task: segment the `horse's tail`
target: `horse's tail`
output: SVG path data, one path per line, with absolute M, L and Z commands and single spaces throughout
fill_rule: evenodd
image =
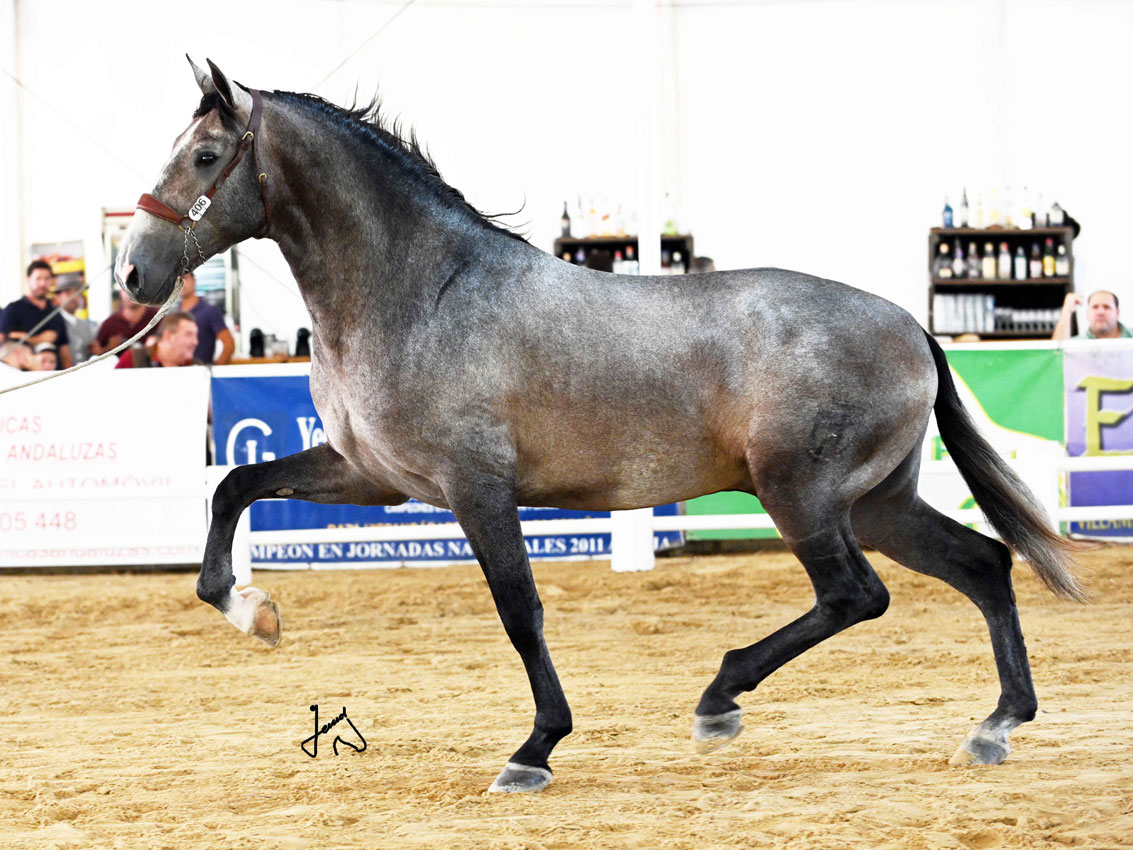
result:
M 1014 553 L 1029 562 L 1041 581 L 1058 597 L 1083 602 L 1088 598 L 1071 571 L 1073 564 L 1070 553 L 1084 547 L 1061 536 L 1051 529 L 1041 508 L 1025 485 L 980 433 L 958 396 L 944 352 L 934 338 L 926 333 L 938 375 L 938 390 L 934 409 L 943 442 L 980 508 L 1001 538 Z

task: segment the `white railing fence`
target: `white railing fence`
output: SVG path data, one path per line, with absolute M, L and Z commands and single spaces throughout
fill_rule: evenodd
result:
M 751 529 L 773 529 L 775 525 L 768 514 L 741 514 L 654 516 L 651 509 L 612 512 L 611 517 L 523 521 L 523 535 L 611 533 L 611 567 L 616 571 L 647 571 L 654 566 L 653 532 L 672 531 Z M 1080 507 L 1061 506 L 1061 494 L 1067 472 L 1133 470 L 1133 455 L 1069 458 L 1056 451 L 1021 452 L 1010 463 L 1046 510 L 1055 530 L 1061 523 L 1097 520 L 1133 520 L 1133 504 Z M 465 536 L 457 523 L 387 525 L 350 528 L 250 531 L 248 510 L 240 519 L 233 547 L 233 565 L 238 586 L 251 583 L 251 546 L 261 544 L 312 544 L 386 541 L 460 539 Z M 936 476 L 960 477 L 951 460 L 925 462 L 922 466 L 921 481 Z M 937 508 L 959 522 L 987 524 L 979 508 L 947 510 L 936 504 Z M 207 485 L 209 498 L 230 467 L 209 467 Z

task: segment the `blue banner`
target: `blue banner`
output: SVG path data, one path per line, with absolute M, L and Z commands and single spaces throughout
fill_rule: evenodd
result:
M 279 499 L 254 503 L 250 509 L 251 531 L 304 529 L 351 528 L 395 524 L 422 524 L 421 538 L 409 541 L 382 541 L 324 544 L 320 543 L 262 544 L 252 546 L 252 565 L 357 565 L 372 563 L 386 566 L 476 561 L 466 539 L 430 539 L 428 524 L 455 522 L 452 512 L 413 500 L 397 506 L 324 505 L 296 500 Z M 306 368 L 262 366 L 250 377 L 245 369 L 215 369 L 212 381 L 212 415 L 218 465 L 238 465 L 267 461 L 309 449 L 328 441 L 311 398 Z M 524 538 L 532 559 L 584 559 L 610 557 L 610 533 L 541 535 Z M 610 516 L 608 512 L 519 507 L 520 520 Z M 658 550 L 682 544 L 680 532 L 660 532 L 653 537 Z M 677 515 L 677 504 L 655 507 L 655 515 Z M 227 377 L 225 371 L 234 371 L 238 374 Z

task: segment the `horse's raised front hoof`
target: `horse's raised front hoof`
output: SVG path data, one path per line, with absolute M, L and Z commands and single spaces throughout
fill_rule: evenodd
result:
M 949 761 L 950 765 L 958 767 L 977 765 L 994 765 L 1001 764 L 1006 758 L 1009 753 L 1009 747 L 1006 743 L 972 735 L 964 742 Z
M 744 728 L 741 723 L 742 709 L 736 709 L 722 714 L 707 716 L 695 715 L 692 738 L 697 752 L 701 754 L 711 753 L 724 747 L 740 734 Z
M 246 633 L 260 639 L 270 647 L 275 647 L 280 643 L 282 626 L 278 607 L 269 594 L 253 587 L 238 591 L 243 600 L 242 604 L 250 614 Z
M 546 769 L 509 762 L 489 788 L 489 792 L 537 792 L 548 786 L 552 780 L 552 772 Z

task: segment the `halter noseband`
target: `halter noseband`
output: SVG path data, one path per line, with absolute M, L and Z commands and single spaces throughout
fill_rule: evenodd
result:
M 255 146 L 255 135 L 259 127 L 262 111 L 262 97 L 258 90 L 248 89 L 253 105 L 248 126 L 233 157 L 207 192 L 195 201 L 186 214 L 182 215 L 147 192 L 142 194 L 137 204 L 138 209 L 177 225 L 182 230 L 192 230 L 211 205 L 211 199 L 239 164 L 250 147 L 252 151 L 265 211 L 265 230 L 256 238 L 263 238 L 271 227 L 271 216 L 266 187 L 267 175 L 259 169 L 258 157 Z

